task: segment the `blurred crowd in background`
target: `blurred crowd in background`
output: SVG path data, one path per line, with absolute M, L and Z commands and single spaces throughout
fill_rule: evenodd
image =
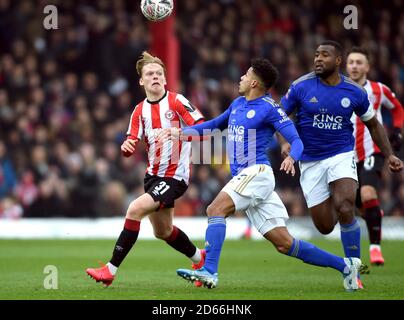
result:
M 149 49 L 151 36 L 146 19 L 140 14 L 139 1 L 130 0 L 64 1 L 0 0 L 0 218 L 37 217 L 97 217 L 124 216 L 128 204 L 143 192 L 143 178 L 146 167 L 145 146 L 141 144 L 133 157 L 125 158 L 120 155 L 120 145 L 124 139 L 133 107 L 145 97 L 138 85 L 135 63 L 142 51 Z M 368 78 L 385 83 L 395 92 L 400 101 L 404 103 L 404 22 L 403 1 L 349 1 L 359 8 L 359 30 L 345 30 L 343 24 L 345 2 L 312 0 L 293 1 L 259 0 L 176 0 L 176 26 L 181 48 L 181 81 L 179 90 L 209 119 L 220 114 L 238 94 L 236 85 L 254 56 L 268 57 L 279 69 L 280 78 L 272 92 L 276 101 L 284 94 L 293 80 L 312 70 L 315 47 L 324 39 L 339 40 L 347 50 L 354 45 L 362 45 L 370 51 L 371 71 Z M 228 165 L 193 165 L 190 187 L 184 196 L 176 202 L 175 215 L 180 216 L 204 215 L 206 207 L 230 178 Z M 298 177 L 292 178 L 278 172 L 280 161 L 279 151 L 275 149 L 270 155 L 277 181 L 277 190 L 292 216 L 307 216 L 307 209 L 299 185 Z M 392 175 L 385 169 L 380 194 L 385 215 L 404 216 L 404 173 Z M 43 7 L 48 4 L 56 4 L 59 15 L 59 30 L 43 29 Z M 387 111 L 384 115 L 387 129 L 392 119 Z

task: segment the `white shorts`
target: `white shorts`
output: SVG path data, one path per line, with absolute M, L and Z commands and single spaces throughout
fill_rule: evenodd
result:
M 239 174 L 231 179 L 222 190 L 228 194 L 234 202 L 236 211 L 245 211 L 249 219 L 259 232 L 263 235 L 269 231 L 277 227 L 282 227 L 286 226 L 286 221 L 289 217 L 286 208 L 276 192 L 274 191 L 275 185 L 275 180 L 271 166 L 261 164 L 257 164 L 242 170 Z
M 349 152 L 343 153 L 318 161 L 300 161 L 299 166 L 301 174 L 300 181 L 301 187 L 309 209 L 323 202 L 330 197 L 330 192 L 329 183 L 344 178 L 351 178 L 358 182 L 356 164 L 353 150 Z

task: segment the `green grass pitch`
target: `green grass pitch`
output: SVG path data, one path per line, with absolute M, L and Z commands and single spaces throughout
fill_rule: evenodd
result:
M 219 285 L 216 289 L 196 288 L 176 275 L 176 268 L 190 268 L 189 260 L 161 241 L 139 241 L 121 266 L 116 279 L 111 287 L 106 288 L 88 277 L 85 272 L 85 268 L 97 266 L 100 260 L 105 262 L 109 259 L 115 242 L 110 240 L 0 240 L 0 271 L 2 275 L 2 283 L 0 291 L 0 299 L 49 299 L 61 300 L 70 299 L 85 300 L 89 299 L 180 300 L 281 300 L 297 299 L 301 300 L 322 299 L 342 300 L 353 299 L 404 299 L 404 267 L 403 241 L 383 241 L 383 250 L 386 261 L 385 267 L 371 267 L 371 273 L 362 277 L 366 289 L 351 293 L 344 292 L 341 275 L 335 270 L 306 265 L 302 261 L 279 254 L 268 241 L 228 240 L 224 243 L 219 270 Z M 44 269 L 48 265 L 57 266 L 58 276 L 58 289 L 44 289 L 45 276 Z M 342 254 L 340 241 L 315 240 L 315 244 L 335 254 Z M 368 243 L 364 241 L 362 245 L 364 263 L 369 263 Z M 197 241 L 198 245 L 202 246 L 203 241 Z

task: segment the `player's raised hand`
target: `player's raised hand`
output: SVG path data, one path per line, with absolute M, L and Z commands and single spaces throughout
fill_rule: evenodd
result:
M 387 160 L 389 165 L 390 170 L 393 172 L 400 172 L 403 168 L 403 162 L 397 157 L 393 155 L 390 155 Z
M 290 156 L 286 156 L 286 157 L 281 164 L 280 170 L 282 171 L 282 170 L 286 172 L 286 174 L 290 174 L 289 173 L 293 176 L 295 175 L 295 171 L 294 164 L 295 160 L 291 157 Z
M 135 150 L 135 145 L 136 147 L 137 140 L 129 139 L 127 139 L 122 143 L 121 148 L 122 153 L 126 156 L 129 156 L 133 154 Z

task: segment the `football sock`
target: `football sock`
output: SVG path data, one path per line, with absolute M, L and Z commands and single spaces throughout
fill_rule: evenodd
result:
M 365 219 L 367 226 L 369 238 L 371 244 L 380 244 L 381 238 L 382 215 L 378 199 L 367 201 L 362 204 L 365 210 Z
M 205 260 L 204 268 L 211 273 L 217 273 L 220 255 L 226 232 L 226 221 L 224 217 L 214 217 L 208 217 L 208 226 L 206 231 L 205 240 L 206 257 Z
M 108 261 L 107 266 L 108 268 L 111 273 L 111 274 L 115 276 L 118 269 L 118 268 L 109 262 Z
M 195 254 L 191 257 L 190 258 L 193 263 L 198 263 L 200 262 L 202 257 L 201 252 L 199 248 L 196 248 Z
M 166 239 L 165 240 L 167 244 L 168 244 L 176 250 L 182 253 L 188 257 L 191 258 L 196 253 L 196 249 L 197 249 L 194 244 L 190 241 L 187 235 L 180 229 L 173 225 L 173 229 L 171 235 Z
M 335 269 L 343 273 L 346 266 L 343 258 L 332 254 L 325 251 L 308 242 L 301 240 L 293 239 L 292 245 L 287 254 L 288 255 L 299 259 L 306 263 L 319 266 L 326 267 L 330 267 Z
M 133 246 L 137 240 L 140 228 L 140 221 L 128 219 L 125 220 L 124 228 L 119 237 L 114 248 L 113 255 L 110 261 L 111 264 L 116 267 L 119 267 L 122 262 Z
M 354 218 L 351 224 L 340 224 L 341 235 L 341 239 L 346 257 L 355 257 L 360 258 L 360 227 L 358 221 Z
M 369 248 L 370 252 L 372 249 L 378 249 L 380 251 L 381 250 L 381 246 L 376 244 L 370 244 Z

